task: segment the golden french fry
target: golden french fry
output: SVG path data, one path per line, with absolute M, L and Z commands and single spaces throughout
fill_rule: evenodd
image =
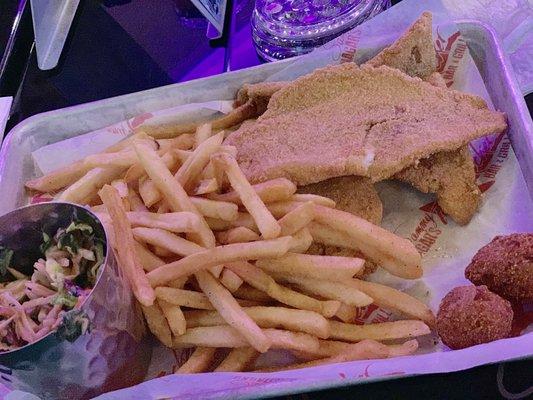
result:
M 142 200 L 139 195 L 133 188 L 129 187 L 128 190 L 128 198 L 130 205 L 131 210 L 135 212 L 148 212 L 148 209 L 144 204 Z
M 203 271 L 198 271 L 195 275 L 201 289 L 225 321 L 239 332 L 249 343 L 253 347 L 258 351 L 262 353 L 266 352 L 270 347 L 271 343 L 256 323 L 243 310 L 227 289 L 218 282 L 210 273 Z
M 259 234 L 259 230 L 254 219 L 251 215 L 247 213 L 243 213 L 239 212 L 238 215 L 237 219 L 233 221 L 231 221 L 231 225 L 234 227 L 245 227 Z
M 145 174 L 145 170 L 140 162 L 138 162 L 127 170 L 123 179 L 125 182 L 130 183 L 139 179 Z M 174 169 L 178 163 L 179 159 L 176 153 L 172 151 L 167 151 L 161 158 L 166 167 L 170 170 Z
M 281 367 L 274 367 L 257 370 L 257 372 L 265 372 L 284 371 L 288 370 L 312 367 L 327 364 L 338 363 L 356 360 L 369 359 L 376 359 L 387 358 L 390 354 L 388 346 L 372 340 L 364 340 L 354 344 L 350 344 L 346 347 L 345 352 L 327 358 Z
M 259 302 L 264 303 L 272 302 L 273 299 L 264 292 L 255 288 L 244 283 L 233 293 L 236 298 Z
M 192 204 L 197 208 L 200 213 L 206 217 L 215 218 L 227 221 L 235 221 L 238 217 L 238 207 L 235 203 L 217 201 L 199 197 L 190 197 Z
M 305 254 L 289 253 L 276 259 L 261 259 L 256 262 L 256 266 L 268 272 L 273 272 L 284 276 L 310 278 L 333 281 L 344 281 L 351 278 L 359 272 L 360 272 L 364 265 L 364 260 L 356 258 L 333 256 L 321 256 Z
M 133 150 L 126 150 L 121 152 L 111 153 L 102 153 L 90 155 L 85 158 L 84 161 L 85 166 L 89 168 L 103 167 L 104 168 L 110 166 L 118 167 L 123 168 L 128 168 L 138 162 L 138 158 Z
M 363 325 L 347 324 L 342 322 L 330 321 L 331 338 L 345 341 L 354 342 L 360 341 L 365 339 L 382 340 L 388 340 L 408 338 L 412 338 L 425 335 L 430 333 L 430 328 L 424 322 L 416 320 L 402 320 L 397 321 Z
M 190 184 L 195 182 L 197 177 L 199 176 L 210 160 L 211 155 L 218 150 L 224 137 L 223 132 L 220 132 L 200 143 L 191 155 L 181 166 L 174 176 L 180 184 L 182 186 L 187 189 L 193 185 Z
M 193 147 L 195 143 L 195 139 L 194 135 L 190 134 L 183 134 L 179 136 L 171 139 L 158 139 L 157 142 L 161 151 L 167 151 L 175 149 L 187 150 Z
M 137 227 L 132 229 L 135 239 L 141 242 L 147 243 L 164 249 L 174 254 L 177 254 L 181 256 L 186 256 L 206 250 L 202 247 L 177 235 L 162 229 L 158 229 L 141 227 Z
M 150 306 L 154 303 L 155 295 L 153 290 L 149 283 L 140 263 L 139 259 L 135 250 L 133 234 L 121 200 L 116 190 L 109 185 L 105 185 L 99 192 L 101 198 L 109 213 L 112 223 L 116 245 L 117 256 L 125 275 L 132 286 L 132 290 L 140 303 L 146 306 Z
M 297 208 L 301 206 L 306 203 L 289 200 L 284 201 L 280 201 L 267 204 L 267 207 L 274 217 L 279 219 L 283 217 Z
M 329 337 L 329 323 L 324 317 L 316 312 L 279 307 L 258 306 L 243 308 L 243 311 L 262 328 L 280 328 L 292 331 L 307 333 L 321 338 L 325 338 Z M 186 320 L 188 321 L 188 327 L 192 328 L 200 326 L 213 326 L 224 325 L 225 322 L 221 315 L 213 311 L 190 311 L 185 313 Z
M 260 240 L 259 235 L 255 232 L 245 227 L 237 227 L 225 231 L 216 233 L 215 236 L 217 240 L 220 244 L 224 244 L 241 243 L 255 241 Z
M 149 147 L 134 141 L 134 146 L 140 161 L 149 176 L 154 182 L 160 191 L 165 197 L 173 211 L 189 211 L 201 216 L 196 208 L 192 203 L 183 188 L 172 175 L 157 153 Z M 200 230 L 197 235 L 191 235 L 192 238 L 198 240 L 200 245 L 209 248 L 215 246 L 215 238 L 204 219 L 200 217 Z
M 36 191 L 45 193 L 48 192 L 55 192 L 63 188 L 72 184 L 80 179 L 92 169 L 84 164 L 85 161 L 81 160 L 53 171 L 41 177 L 30 180 L 25 183 L 26 188 Z
M 70 202 L 80 204 L 84 204 L 89 202 L 102 186 L 111 182 L 120 176 L 123 171 L 123 168 L 112 167 L 107 168 L 95 168 L 86 173 L 85 175 L 68 187 L 56 200 L 61 201 Z
M 341 303 L 341 305 L 335 316 L 343 322 L 348 323 L 354 323 L 356 319 L 357 315 L 357 311 L 358 309 L 357 307 L 348 305 L 344 303 Z
M 226 268 L 224 268 L 220 277 L 220 281 L 230 292 L 234 293 L 241 286 L 243 282 L 241 278 L 232 271 Z
M 313 239 L 307 227 L 300 230 L 292 235 L 292 240 L 291 244 L 290 251 L 296 253 L 304 253 L 308 250 L 312 243 Z
M 196 214 L 189 212 L 181 212 L 160 214 L 147 212 L 128 212 L 127 215 L 129 221 L 132 227 L 141 227 L 162 229 L 167 231 L 176 233 L 195 232 L 199 230 L 200 223 L 199 218 Z
M 205 372 L 213 362 L 216 350 L 216 348 L 202 347 L 197 347 L 187 361 L 180 367 L 176 370 L 175 374 L 183 374 L 198 373 Z
M 158 338 L 161 343 L 168 347 L 172 347 L 172 335 L 167 321 L 160 307 L 156 301 L 151 306 L 147 306 L 141 305 L 145 317 L 149 328 L 152 333 Z
M 206 179 L 200 180 L 196 188 L 193 190 L 193 194 L 197 196 L 201 195 L 210 194 L 214 192 L 218 191 L 219 188 L 217 182 L 215 178 L 208 178 Z
M 213 248 L 199 253 L 193 254 L 175 262 L 160 267 L 150 272 L 147 276 L 150 282 L 154 287 L 162 285 L 171 280 L 176 279 L 182 276 L 187 276 L 206 268 L 240 260 L 252 260 L 264 258 L 278 257 L 288 252 L 292 237 L 282 237 L 276 239 L 246 243 L 232 244 Z
M 296 185 L 287 179 L 283 178 L 279 178 L 252 185 L 253 189 L 259 197 L 264 203 L 269 203 L 287 200 L 296 192 Z M 232 202 L 239 205 L 242 205 L 241 199 L 236 191 L 232 191 L 222 194 L 210 194 L 208 197 L 215 200 Z
M 268 275 L 259 268 L 245 261 L 235 262 L 226 264 L 226 267 L 230 269 L 238 275 L 246 282 L 257 289 L 263 291 L 276 300 L 287 305 L 304 310 L 314 311 L 328 318 L 333 316 L 340 306 L 340 302 L 336 301 L 321 301 L 292 290 L 278 284 Z
M 158 299 L 157 301 L 167 321 L 171 331 L 173 335 L 178 336 L 184 334 L 186 330 L 186 321 L 183 313 L 180 307 L 164 301 L 165 300 Z
M 350 213 L 318 205 L 315 205 L 315 220 L 319 223 L 326 225 L 345 233 L 355 242 L 361 252 L 366 255 L 369 259 L 377 263 L 388 270 L 391 274 L 408 279 L 416 279 L 422 277 L 421 256 L 411 242 L 365 220 Z
M 260 353 L 257 352 L 254 348 L 250 347 L 244 347 L 240 348 L 234 348 L 219 365 L 213 372 L 239 372 L 247 370 L 253 363 Z
M 328 299 L 337 300 L 348 305 L 359 307 L 363 307 L 372 303 L 373 299 L 364 293 L 352 287 L 339 282 L 320 280 L 312 278 L 294 277 L 283 275 L 276 273 L 270 273 L 275 279 L 295 285 L 305 293 L 315 296 L 319 296 Z
M 176 288 L 166 287 L 161 286 L 155 289 L 155 293 L 157 298 L 174 305 L 206 310 L 214 310 L 214 308 L 205 294 L 198 292 Z
M 313 194 L 305 194 L 295 193 L 290 200 L 298 202 L 311 202 L 315 204 L 321 205 L 326 207 L 335 208 L 336 204 L 335 201 L 329 198 Z
M 172 252 L 171 251 L 159 246 L 153 246 L 153 251 L 156 256 L 166 258 L 170 258 L 176 255 Z
M 294 354 L 299 358 L 305 360 L 313 360 L 327 358 L 345 354 L 348 354 L 354 350 L 357 350 L 359 343 L 368 342 L 375 342 L 372 340 L 364 340 L 356 344 L 330 340 L 319 340 L 319 350 L 315 353 L 309 353 L 299 352 Z M 387 349 L 387 357 L 395 357 L 413 354 L 418 348 L 418 341 L 415 339 L 400 344 L 386 345 L 381 344 L 377 349 L 380 349 L 380 353 L 385 353 L 385 345 Z
M 144 179 L 139 179 L 139 194 L 145 206 L 148 208 L 152 207 L 155 204 L 162 198 L 154 182 L 150 179 L 145 177 Z
M 379 306 L 386 309 L 397 311 L 410 318 L 419 319 L 423 321 L 430 326 L 434 326 L 435 322 L 435 317 L 432 311 L 421 301 L 405 293 L 391 287 L 372 282 L 364 281 L 357 279 L 353 279 L 343 282 L 365 293 L 374 299 L 374 302 Z
M 308 202 L 301 205 L 285 215 L 280 219 L 279 218 L 278 222 L 281 227 L 281 234 L 284 236 L 291 235 L 307 226 L 313 219 L 314 215 L 314 207 L 312 202 Z
M 281 228 L 275 219 L 247 180 L 234 158 L 225 153 L 219 153 L 214 156 L 216 160 L 222 164 L 225 172 L 229 180 L 231 185 L 238 194 L 244 206 L 253 217 L 262 236 L 266 239 L 277 238 L 280 234 Z
M 195 132 L 199 124 L 194 122 L 192 123 L 168 123 L 155 125 L 151 124 L 144 124 L 135 130 L 139 133 L 143 133 L 157 139 L 172 138 L 185 134 L 191 134 Z M 217 130 L 229 128 L 255 116 L 255 106 L 249 103 L 240 106 L 223 116 L 215 119 L 209 122 L 213 130 Z
M 211 124 L 207 123 L 205 124 L 199 125 L 196 129 L 195 136 L 194 134 L 195 140 L 194 147 L 196 148 L 202 143 L 208 139 L 212 136 L 212 129 Z
M 122 180 L 118 179 L 116 179 L 109 184 L 116 189 L 119 195 L 119 196 L 122 200 L 125 211 L 129 211 L 130 210 L 130 206 L 128 198 L 129 197 L 129 193 L 127 184 Z
M 216 231 L 228 230 L 228 229 L 232 228 L 232 224 L 231 222 L 213 218 L 205 217 L 205 220 L 211 230 Z
M 162 260 L 141 244 L 136 241 L 134 243 L 134 247 L 140 262 L 144 270 L 149 272 L 150 271 L 165 264 L 165 261 Z
M 165 200 L 161 200 L 159 203 L 159 204 L 156 211 L 157 214 L 166 214 L 171 212 L 170 207 L 166 201 Z
M 200 327 L 188 329 L 185 334 L 174 338 L 173 343 L 173 347 L 192 347 L 196 346 L 213 347 L 249 347 L 247 340 L 235 329 L 226 325 L 222 326 Z M 312 352 L 318 350 L 319 344 L 317 337 L 306 334 L 274 329 L 264 329 L 263 331 L 266 336 L 272 343 L 272 348 Z

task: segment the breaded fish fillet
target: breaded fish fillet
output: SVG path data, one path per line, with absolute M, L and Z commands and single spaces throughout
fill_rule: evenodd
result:
M 300 78 L 276 92 L 271 98 L 266 112 L 254 123 L 244 125 L 226 139 L 226 143 L 237 147 L 239 164 L 251 182 L 258 182 L 277 177 L 285 177 L 301 185 L 313 183 L 336 176 L 353 175 L 368 176 L 375 182 L 388 178 L 418 160 L 439 151 L 454 150 L 479 137 L 504 130 L 506 126 L 504 114 L 488 109 L 481 98 L 461 92 L 439 88 L 385 66 L 375 68 L 348 63 L 321 69 Z

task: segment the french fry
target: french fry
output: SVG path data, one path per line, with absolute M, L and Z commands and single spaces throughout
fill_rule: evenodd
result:
M 172 252 L 171 251 L 159 246 L 151 246 L 153 247 L 153 251 L 156 256 L 164 258 L 170 258 L 176 255 Z
M 269 203 L 287 200 L 296 192 L 296 185 L 287 179 L 283 178 L 279 178 L 260 183 L 251 186 L 259 197 L 264 203 Z M 241 199 L 236 191 L 232 191 L 222 194 L 210 194 L 208 197 L 214 200 L 233 202 L 234 204 L 242 205 Z
M 211 155 L 218 150 L 224 137 L 223 131 L 218 133 L 199 144 L 190 157 L 183 163 L 174 176 L 180 184 L 182 186 L 186 189 L 190 188 L 192 183 L 194 183 L 210 160 Z
M 290 251 L 294 253 L 304 253 L 308 250 L 312 243 L 313 239 L 307 227 L 300 230 L 292 235 L 292 240 L 291 244 Z
M 147 243 L 164 249 L 174 254 L 177 254 L 181 256 L 186 256 L 206 250 L 202 247 L 177 235 L 162 229 L 158 229 L 141 227 L 137 227 L 132 229 L 135 239 L 141 242 Z
M 171 212 L 170 207 L 166 201 L 165 200 L 161 200 L 158 205 L 156 213 L 159 214 L 166 214 Z
M 240 348 L 234 348 L 219 365 L 213 372 L 239 372 L 247 370 L 253 363 L 260 353 L 257 352 L 254 348 L 250 347 L 244 347 Z
M 377 305 L 383 308 L 396 311 L 410 318 L 419 319 L 423 321 L 430 326 L 434 326 L 435 322 L 435 317 L 432 311 L 421 301 L 405 293 L 391 287 L 372 282 L 364 281 L 357 279 L 352 279 L 343 283 L 350 285 L 372 297 Z
M 197 186 L 193 191 L 193 194 L 196 196 L 208 194 L 215 192 L 219 189 L 217 182 L 215 178 L 208 178 L 206 179 L 200 180 Z
M 134 142 L 134 146 L 140 161 L 147 173 L 167 200 L 173 212 L 182 211 L 188 211 L 201 215 L 192 203 L 183 188 L 172 175 L 166 166 L 156 152 L 148 147 L 138 142 Z M 204 219 L 200 217 L 200 230 L 197 235 L 191 237 L 197 239 L 202 246 L 209 248 L 215 246 L 215 238 Z
M 205 310 L 214 310 L 214 308 L 205 294 L 189 290 L 187 290 L 160 286 L 155 289 L 155 293 L 158 300 L 162 300 L 174 305 Z
M 165 261 L 162 260 L 141 244 L 135 240 L 134 245 L 135 251 L 144 270 L 148 272 L 155 269 L 160 266 L 165 265 Z
M 335 317 L 339 318 L 342 322 L 349 323 L 354 323 L 356 319 L 357 315 L 357 311 L 358 309 L 357 307 L 348 305 L 344 303 L 341 303 L 341 305 L 339 309 L 335 315 Z
M 171 331 L 173 335 L 178 336 L 184 334 L 186 330 L 186 321 L 183 313 L 180 307 L 172 304 L 158 298 L 157 304 L 158 303 L 167 321 Z
M 194 136 L 195 140 L 194 147 L 196 148 L 202 143 L 208 139 L 212 136 L 212 129 L 211 124 L 207 123 L 205 124 L 199 125 L 196 129 L 195 135 Z
M 281 236 L 291 235 L 307 226 L 313 219 L 314 215 L 314 207 L 312 202 L 306 202 L 296 208 L 283 216 L 278 222 L 281 227 Z
M 230 269 L 238 275 L 246 282 L 257 289 L 263 291 L 276 300 L 280 302 L 303 310 L 314 311 L 328 318 L 333 316 L 340 306 L 340 302 L 336 301 L 321 301 L 292 290 L 278 284 L 268 275 L 259 268 L 245 261 L 225 264 Z
M 166 319 L 160 307 L 156 301 L 151 306 L 147 306 L 141 305 L 143 312 L 150 330 L 159 340 L 163 344 L 168 347 L 172 347 L 172 336 L 170 328 Z
M 155 295 L 153 290 L 149 283 L 141 265 L 134 246 L 134 241 L 132 231 L 120 198 L 117 192 L 113 187 L 106 185 L 99 192 L 101 198 L 108 211 L 112 221 L 112 225 L 114 229 L 117 255 L 125 275 L 132 286 L 132 290 L 140 303 L 146 306 L 150 306 L 154 303 Z
M 148 279 L 154 287 L 162 285 L 171 280 L 176 279 L 182 276 L 187 276 L 206 268 L 240 260 L 253 260 L 261 258 L 267 258 L 278 257 L 286 253 L 289 249 L 292 239 L 291 237 L 283 237 L 275 239 L 248 243 L 231 244 L 210 249 L 199 253 L 193 254 L 175 262 L 160 267 L 147 274 Z
M 142 200 L 139 195 L 133 188 L 129 187 L 128 190 L 128 198 L 130 205 L 131 210 L 135 212 L 148 212 L 148 209 L 144 204 Z
M 190 134 L 183 134 L 179 136 L 171 139 L 158 139 L 157 142 L 159 145 L 160 150 L 164 151 L 168 151 L 174 149 L 187 150 L 192 148 L 195 143 L 195 139 L 194 135 Z
M 213 218 L 205 217 L 205 220 L 211 230 L 216 231 L 221 231 L 231 229 L 233 224 L 231 222 Z
M 315 220 L 319 223 L 326 225 L 345 233 L 355 242 L 361 252 L 366 255 L 369 259 L 377 263 L 388 270 L 391 274 L 407 279 L 416 279 L 422 277 L 421 256 L 411 242 L 365 220 L 350 213 L 345 212 L 318 205 L 315 205 Z
M 266 372 L 283 371 L 295 369 L 306 368 L 327 364 L 339 363 L 356 360 L 369 359 L 378 359 L 387 358 L 390 353 L 387 346 L 378 342 L 371 340 L 364 340 L 355 344 L 350 344 L 343 353 L 330 357 L 303 363 L 280 367 L 274 367 L 257 370 L 256 372 Z
M 325 338 L 329 337 L 329 323 L 323 316 L 315 312 L 310 311 L 293 309 L 282 307 L 248 307 L 241 309 L 262 328 L 279 328 L 291 331 L 302 332 L 307 333 L 320 338 Z M 189 329 L 200 326 L 211 326 L 224 325 L 225 323 L 221 315 L 213 311 L 188 311 L 185 314 Z
M 412 338 L 425 335 L 430 333 L 430 328 L 424 322 L 416 320 L 402 320 L 397 321 L 363 325 L 347 324 L 342 322 L 330 321 L 330 338 L 335 339 L 352 342 L 357 342 L 365 339 L 382 340 L 390 340 L 397 339 Z
M 198 373 L 205 372 L 213 362 L 216 350 L 216 348 L 202 347 L 197 347 L 187 361 L 180 367 L 174 372 L 177 374 L 185 374 Z
M 232 271 L 226 268 L 224 268 L 220 277 L 220 281 L 230 292 L 234 293 L 241 286 L 243 282 L 241 278 Z
M 266 303 L 271 302 L 273 299 L 264 292 L 244 283 L 233 293 L 236 298 Z
M 72 184 L 80 179 L 92 169 L 85 165 L 84 161 L 81 160 L 53 171 L 41 177 L 30 180 L 25 183 L 26 188 L 36 191 L 45 193 L 50 192 L 55 192 L 63 188 Z
M 227 221 L 235 221 L 238 217 L 238 207 L 235 203 L 217 201 L 199 197 L 190 197 L 190 200 L 202 215 L 206 217 L 215 218 Z
M 364 293 L 350 286 L 345 285 L 341 282 L 337 282 L 321 280 L 311 278 L 293 277 L 280 275 L 276 273 L 272 273 L 275 279 L 290 283 L 295 285 L 305 293 L 315 296 L 319 296 L 328 299 L 337 300 L 348 305 L 359 307 L 363 307 L 372 303 L 373 299 Z
M 224 244 L 241 243 L 255 241 L 260 240 L 260 236 L 255 232 L 245 227 L 237 227 L 228 230 L 216 233 L 215 236 L 217 240 L 220 244 Z
M 297 202 L 311 202 L 315 204 L 321 205 L 325 207 L 333 208 L 337 207 L 335 201 L 329 198 L 313 194 L 303 194 L 297 193 L 292 196 L 290 200 Z
M 132 227 L 141 227 L 161 229 L 171 232 L 177 233 L 196 232 L 199 230 L 200 223 L 199 218 L 196 214 L 189 212 L 181 212 L 160 214 L 147 212 L 128 212 L 127 215 L 129 221 Z
M 104 185 L 109 183 L 120 176 L 123 170 L 122 168 L 112 167 L 107 168 L 94 168 L 88 172 L 59 195 L 57 199 L 59 201 L 70 202 L 80 204 L 88 203 L 94 196 L 97 191 Z
M 245 227 L 259 234 L 259 230 L 254 219 L 250 214 L 246 213 L 239 212 L 238 215 L 237 219 L 233 221 L 231 221 L 231 225 L 234 227 Z
M 83 160 L 86 167 L 90 168 L 103 167 L 103 168 L 111 166 L 123 168 L 128 168 L 138 162 L 138 158 L 133 150 L 127 150 L 114 153 L 102 153 L 90 155 Z
M 191 134 L 196 131 L 198 124 L 196 123 L 168 123 L 155 125 L 145 124 L 136 129 L 136 133 L 143 133 L 157 139 L 172 138 L 185 134 Z M 210 121 L 213 130 L 217 130 L 229 128 L 255 116 L 255 106 L 251 104 L 247 103 L 236 108 L 227 114 L 219 118 Z
M 125 182 L 130 183 L 139 179 L 145 174 L 145 170 L 140 162 L 138 162 L 127 170 L 123 179 Z M 174 169 L 178 163 L 179 159 L 176 153 L 172 151 L 168 151 L 168 152 L 164 154 L 161 158 L 166 167 L 170 170 Z
M 227 289 L 222 286 L 210 273 L 203 271 L 198 271 L 195 275 L 201 289 L 225 321 L 239 332 L 249 343 L 253 347 L 258 351 L 262 353 L 266 352 L 271 347 L 271 342 L 267 338 L 263 332 L 257 325 L 243 310 Z
M 337 356 L 338 355 L 346 354 L 357 348 L 358 344 L 370 340 L 364 340 L 356 344 L 330 340 L 319 340 L 319 350 L 315 353 L 307 353 L 299 352 L 295 354 L 298 358 L 305 360 L 313 360 Z M 418 341 L 415 339 L 399 344 L 385 345 L 381 344 L 381 346 L 387 346 L 387 357 L 395 357 L 408 355 L 414 353 L 418 348 Z M 384 347 L 379 347 L 384 350 Z
M 268 272 L 274 272 L 284 276 L 308 278 L 313 278 L 332 281 L 344 281 L 351 278 L 355 275 L 360 272 L 364 265 L 364 260 L 357 258 L 330 256 L 321 256 L 305 254 L 288 253 L 285 255 L 275 259 L 261 259 L 256 262 L 256 266 Z
M 247 340 L 235 329 L 226 325 L 222 326 L 200 327 L 188 329 L 185 334 L 174 338 L 173 343 L 174 348 L 203 346 L 208 347 L 227 347 L 231 348 L 238 347 L 249 347 Z M 272 343 L 272 348 L 312 352 L 318 350 L 319 344 L 317 337 L 306 334 L 274 329 L 264 329 L 263 331 L 266 336 Z
M 161 195 L 154 182 L 150 178 L 146 178 L 139 181 L 139 194 L 145 206 L 148 208 L 152 207 L 155 204 L 161 199 Z
M 219 153 L 214 156 L 216 160 L 222 164 L 225 172 L 229 180 L 231 185 L 238 194 L 244 206 L 253 217 L 262 236 L 266 239 L 277 238 L 280 234 L 281 228 L 275 219 L 247 180 L 234 158 L 224 153 Z

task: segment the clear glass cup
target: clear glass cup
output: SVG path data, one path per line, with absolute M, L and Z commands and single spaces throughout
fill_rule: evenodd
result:
M 264 60 L 271 61 L 283 59 L 307 53 L 376 15 L 390 6 L 390 0 L 257 0 L 252 17 L 252 35 L 257 52 Z

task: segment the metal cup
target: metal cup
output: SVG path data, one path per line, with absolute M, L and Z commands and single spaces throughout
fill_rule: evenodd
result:
M 105 242 L 105 260 L 99 271 L 99 276 L 95 286 L 80 310 L 79 319 L 89 319 L 89 331 L 79 335 L 66 334 L 63 326 L 37 341 L 12 351 L 0 353 L 0 382 L 11 388 L 33 393 L 44 399 L 85 399 L 109 391 L 137 384 L 143 380 L 149 364 L 152 349 L 141 311 L 106 239 Z M 61 227 L 67 227 L 73 218 L 90 224 L 100 238 L 106 238 L 104 228 L 96 216 L 83 207 L 68 203 L 41 203 L 20 208 L 0 217 L 0 245 L 14 249 L 14 266 L 23 265 L 27 268 L 23 273 L 31 275 L 34 261 L 43 256 L 39 252 L 43 228 L 52 235 Z

